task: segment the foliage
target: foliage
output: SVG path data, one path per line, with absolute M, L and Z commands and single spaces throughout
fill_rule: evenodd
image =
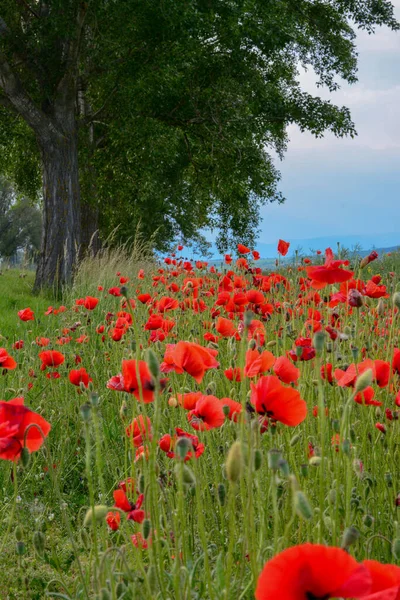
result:
M 272 158 L 275 152 L 282 157 L 288 143 L 287 126 L 293 123 L 319 137 L 328 130 L 339 136 L 356 135 L 348 110 L 303 92 L 298 81 L 299 66 L 315 70 L 320 83 L 335 91 L 339 78 L 354 83 L 357 69 L 355 34 L 357 27 L 372 33 L 378 24 L 398 29 L 391 3 L 386 0 L 310 2 L 303 0 L 201 0 L 191 1 L 129 0 L 113 3 L 103 0 L 94 0 L 84 5 L 78 0 L 51 0 L 40 3 L 3 1 L 0 48 L 17 75 L 24 90 L 42 111 L 51 117 L 52 103 L 65 79 L 73 75 L 68 69 L 67 50 L 76 46 L 79 57 L 72 91 L 76 90 L 80 133 L 80 171 L 84 201 L 98 209 L 103 238 L 119 225 L 116 241 L 127 241 L 140 222 L 144 236 L 154 236 L 156 247 L 163 250 L 174 238 L 199 243 L 204 249 L 203 227 L 219 232 L 217 242 L 221 250 L 232 244 L 236 236 L 248 243 L 254 242 L 258 229 L 260 204 L 283 200 L 278 190 L 279 174 Z M 25 190 L 36 191 L 39 161 L 33 135 L 26 135 L 26 125 L 10 111 L 9 101 L 4 96 L 0 113 L 0 145 L 4 150 L 0 165 Z M 85 12 L 81 30 L 75 25 L 81 9 Z

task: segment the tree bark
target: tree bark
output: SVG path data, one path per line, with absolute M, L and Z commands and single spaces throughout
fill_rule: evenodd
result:
M 41 151 L 43 170 L 43 229 L 41 247 L 38 263 L 34 288 L 38 290 L 51 286 L 59 289 L 72 280 L 74 268 L 77 262 L 81 238 L 80 205 L 80 198 L 77 138 L 76 128 L 73 128 L 71 134 L 57 135 L 49 139 L 47 131 L 46 139 L 38 139 L 39 146 Z
M 101 243 L 99 235 L 99 207 L 86 202 L 82 202 L 81 207 L 81 239 L 80 254 L 81 258 L 88 254 L 97 254 L 101 247 Z

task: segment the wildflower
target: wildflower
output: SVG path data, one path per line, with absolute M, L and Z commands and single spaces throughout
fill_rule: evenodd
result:
M 30 308 L 26 308 L 19 311 L 18 312 L 18 317 L 23 321 L 29 321 L 34 320 L 34 313 Z
M 81 368 L 76 370 L 72 369 L 69 373 L 69 380 L 72 384 L 76 386 L 80 386 L 81 382 L 85 387 L 86 388 L 88 388 L 89 382 L 93 380 L 91 379 L 85 368 Z
M 15 369 L 17 367 L 17 363 L 8 353 L 5 348 L 0 348 L 0 369 L 4 369 L 11 370 Z
M 0 459 L 11 460 L 17 460 L 20 456 L 24 446 L 31 452 L 39 450 L 48 434 L 50 432 L 51 426 L 43 417 L 28 408 L 24 406 L 24 399 L 21 397 L 6 402 L 0 400 Z
M 258 414 L 265 415 L 275 421 L 279 421 L 289 426 L 295 426 L 302 422 L 306 417 L 307 413 L 307 407 L 306 403 L 300 396 L 299 392 L 292 388 L 283 386 L 278 377 L 274 376 L 262 376 L 256 384 L 251 383 L 251 402 L 254 406 Z
M 306 543 L 283 551 L 266 563 L 258 580 L 255 595 L 256 600 L 275 600 L 279 598 L 283 600 L 327 600 L 331 598 L 361 598 L 369 591 L 371 583 L 371 575 L 366 567 L 358 564 L 356 560 L 345 551 L 339 548 Z
M 39 357 L 42 363 L 40 368 L 43 372 L 46 368 L 51 367 L 55 368 L 63 364 L 65 360 L 65 356 L 59 351 L 47 350 L 48 351 L 43 351 L 39 353 Z
M 133 419 L 131 423 L 126 429 L 126 433 L 127 437 L 131 438 L 132 442 L 135 447 L 140 447 L 143 443 L 144 440 L 152 440 L 152 428 L 150 420 L 148 416 L 146 419 L 141 415 L 138 417 Z
M 226 419 L 223 411 L 223 406 L 219 399 L 211 395 L 202 395 L 196 403 L 195 408 L 188 413 L 188 419 L 193 428 L 200 431 L 221 427 Z
M 347 266 L 350 262 L 342 260 L 334 260 L 333 252 L 329 247 L 325 252 L 325 261 L 324 265 L 310 266 L 306 268 L 307 275 L 311 280 L 311 286 L 316 289 L 320 289 L 324 287 L 328 284 L 337 283 L 341 283 L 350 280 L 354 273 L 340 268 L 342 265 Z
M 286 256 L 288 252 L 290 245 L 290 243 L 285 241 L 281 239 L 279 239 L 277 249 L 279 254 L 283 256 Z
M 161 372 L 168 372 L 173 370 L 178 373 L 188 372 L 198 383 L 201 383 L 205 373 L 209 369 L 218 367 L 220 365 L 215 358 L 219 351 L 203 347 L 195 343 L 180 341 L 176 345 L 168 344 L 164 357 L 164 361 L 161 365 Z

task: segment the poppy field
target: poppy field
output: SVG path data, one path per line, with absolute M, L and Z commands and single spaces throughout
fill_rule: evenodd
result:
M 181 245 L 169 256 L 106 274 L 94 259 L 91 277 L 66 292 L 62 300 L 48 305 L 44 298 L 3 311 L 0 332 L 0 598 L 11 599 L 30 598 L 99 599 L 324 600 L 329 598 L 400 599 L 400 315 L 399 254 L 371 254 L 363 258 L 330 249 L 284 261 L 290 243 L 279 240 L 275 271 L 258 268 L 259 254 L 239 243 L 236 252 L 212 264 L 191 259 Z

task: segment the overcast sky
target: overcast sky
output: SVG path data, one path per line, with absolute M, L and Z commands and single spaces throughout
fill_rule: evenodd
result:
M 301 74 L 301 80 L 305 89 L 325 98 L 330 98 L 338 105 L 345 105 L 350 108 L 358 133 L 355 139 L 337 139 L 330 134 L 318 140 L 294 127 L 289 130 L 291 141 L 284 162 L 278 164 L 282 174 L 281 190 L 287 199 L 284 205 L 269 205 L 262 210 L 263 220 L 260 242 L 274 243 L 279 236 L 285 239 L 313 238 L 333 234 L 337 235 L 358 234 L 380 234 L 390 232 L 400 232 L 400 35 L 382 27 L 374 36 L 361 32 L 358 37 L 359 65 L 359 82 L 351 86 L 343 84 L 341 89 L 333 94 L 315 88 L 313 72 Z M 400 20 L 400 0 L 395 0 L 396 16 Z

